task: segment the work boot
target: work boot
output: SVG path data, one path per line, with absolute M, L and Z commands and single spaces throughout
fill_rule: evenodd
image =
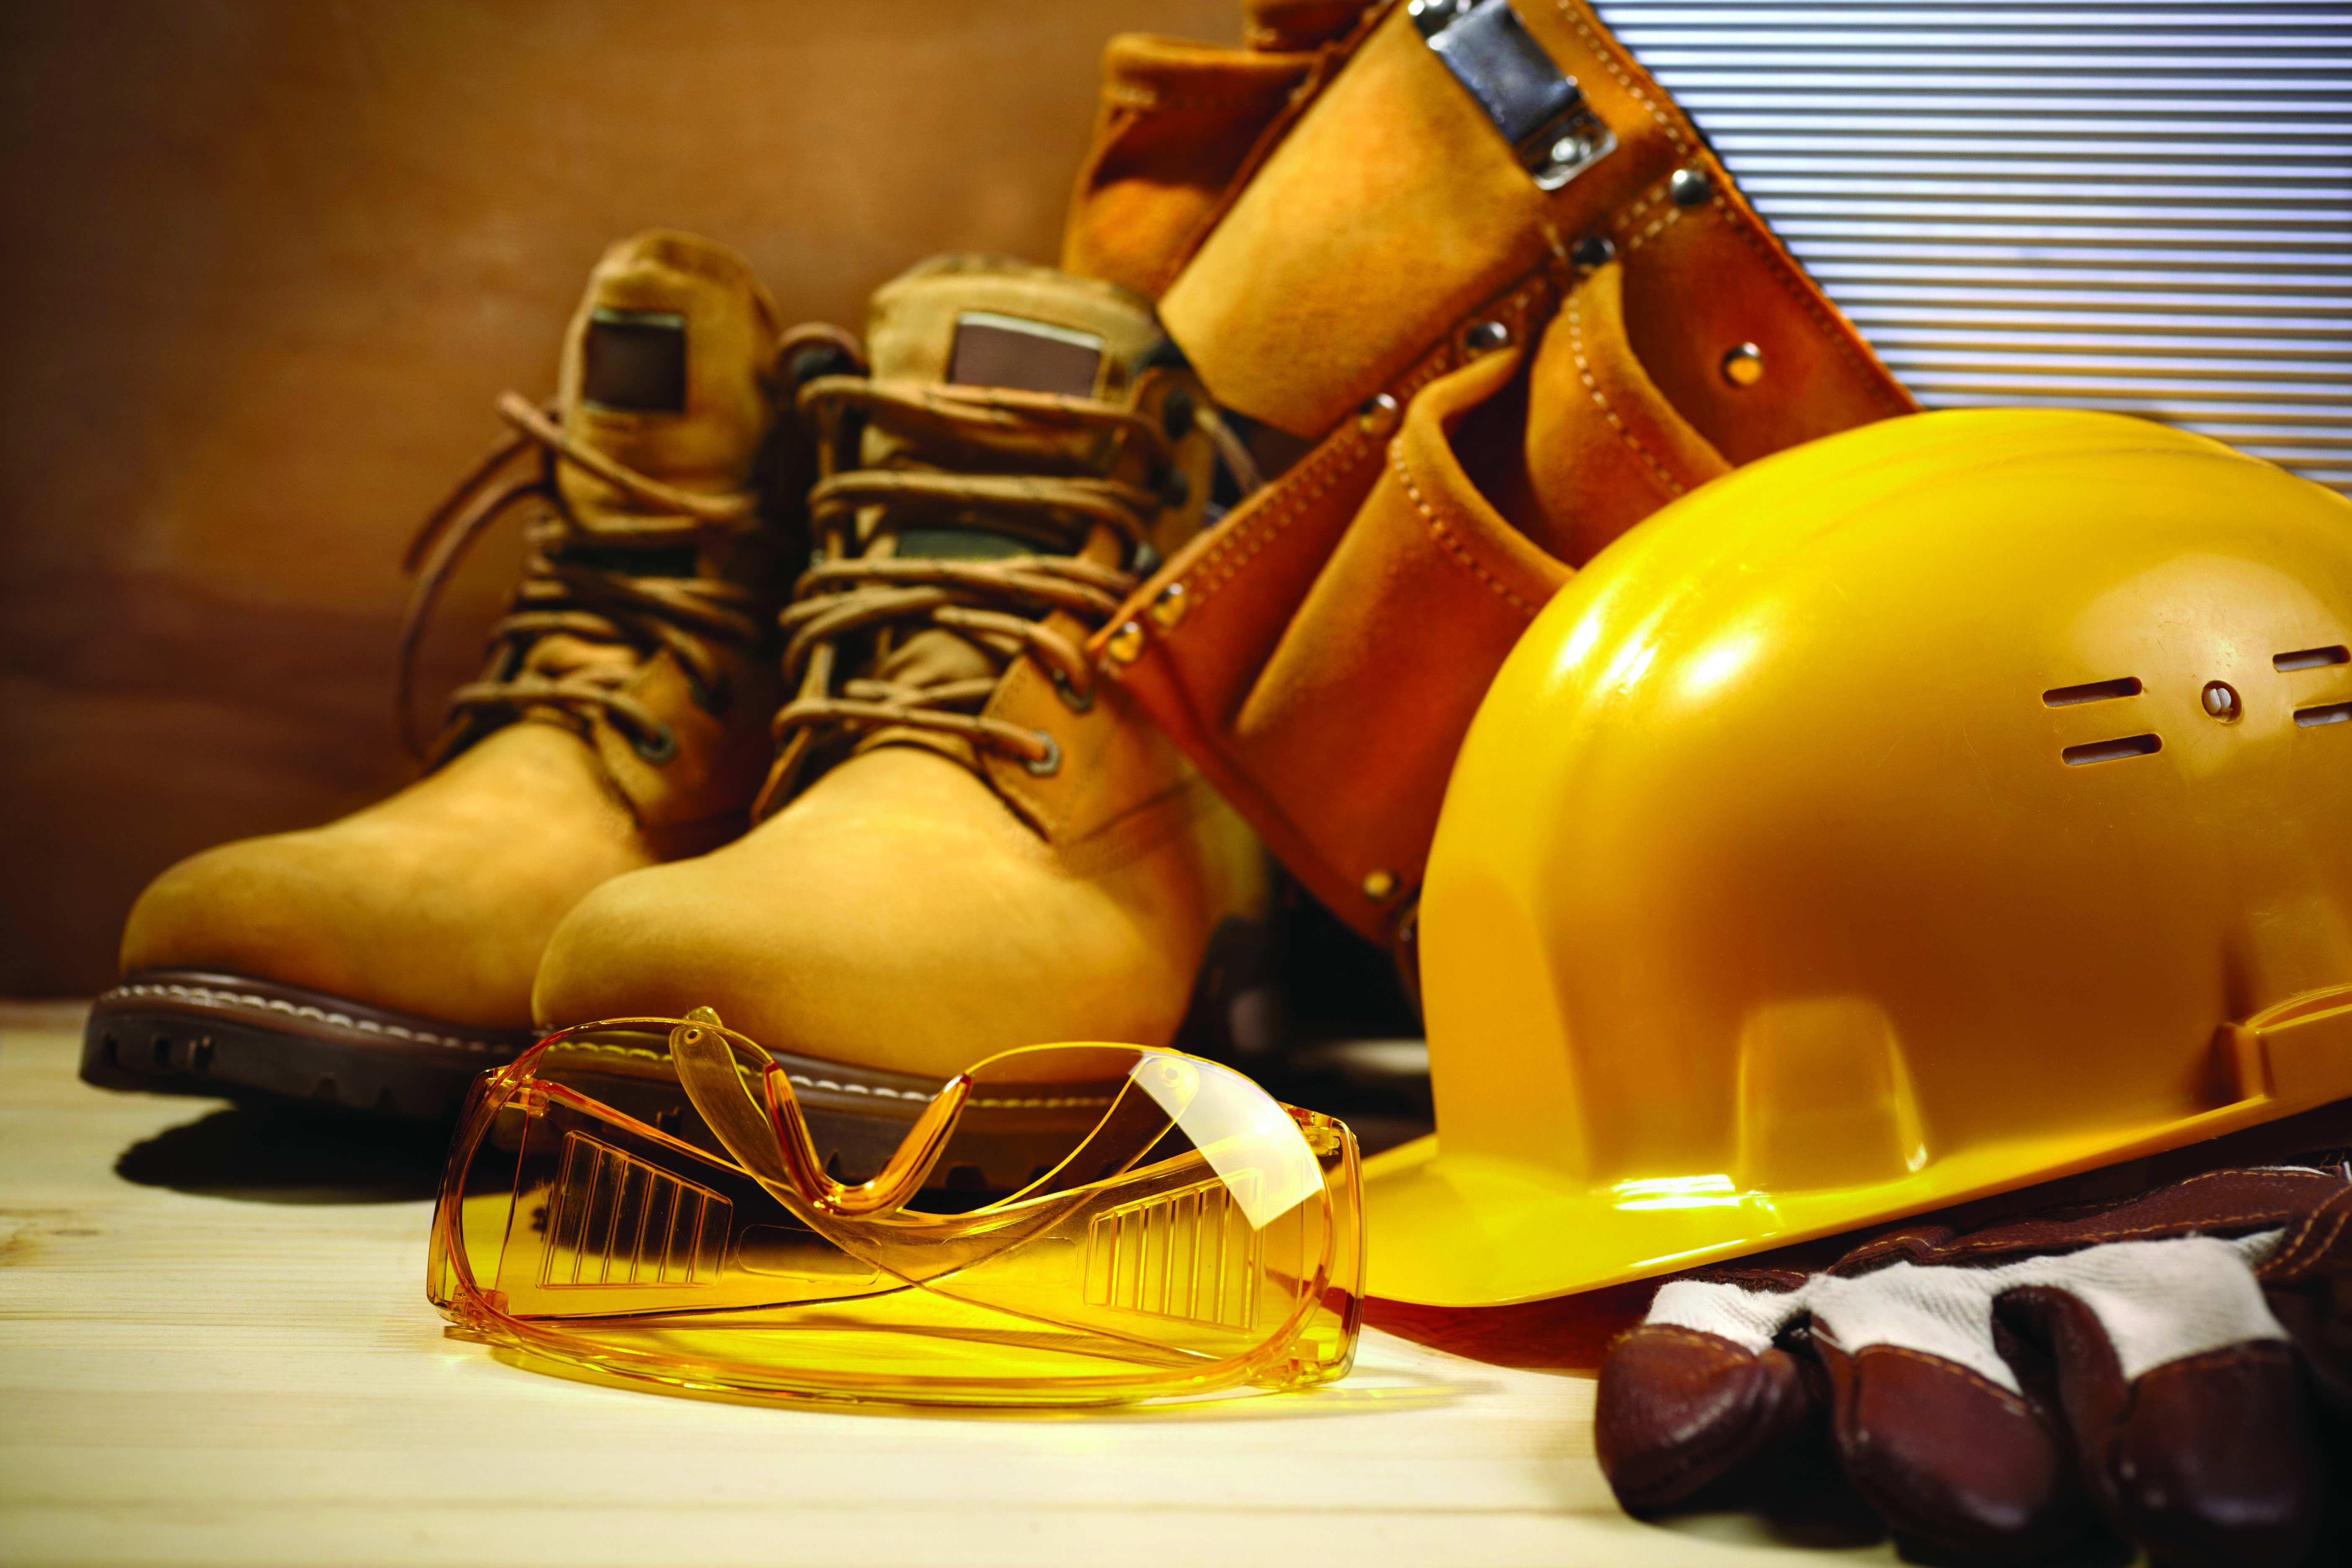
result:
M 1025 264 L 959 256 L 925 262 L 877 294 L 870 321 L 871 374 L 820 376 L 797 391 L 824 474 L 809 499 L 818 557 L 782 618 L 789 703 L 775 717 L 779 748 L 755 829 L 716 853 L 613 879 L 580 902 L 551 939 L 535 993 L 539 1017 L 564 1023 L 625 1014 L 680 1014 L 704 1004 L 782 1058 L 814 1110 L 864 1106 L 910 1118 L 943 1078 L 1013 1046 L 1077 1039 L 1165 1044 L 1177 1035 L 1219 930 L 1219 973 L 1265 910 L 1266 863 L 1254 836 L 1116 686 L 1097 679 L 1080 649 L 1151 563 L 1199 531 L 1210 500 L 1218 427 L 1200 382 L 1169 347 L 1148 305 L 1126 289 Z
M 424 776 L 383 802 L 324 826 L 235 842 L 181 861 L 149 886 L 131 911 L 121 948 L 123 982 L 99 1000 L 89 1022 L 81 1075 L 102 1087 L 325 1100 L 425 1120 L 451 1116 L 471 1079 L 531 1043 L 530 988 L 547 937 L 572 904 L 606 879 L 718 845 L 742 831 L 771 753 L 766 722 L 779 699 L 770 632 L 799 531 L 764 513 L 757 493 L 772 451 L 775 308 L 741 258 L 700 238 L 656 230 L 613 247 L 599 262 L 564 341 L 559 397 L 545 410 L 509 393 L 499 407 L 514 432 L 427 522 L 410 555 L 422 569 L 403 641 L 403 675 L 435 594 L 467 544 L 509 510 L 530 507 L 527 574 L 493 633 L 483 675 L 457 692 Z

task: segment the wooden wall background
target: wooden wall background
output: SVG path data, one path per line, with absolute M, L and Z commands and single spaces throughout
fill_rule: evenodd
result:
M 499 429 L 489 405 L 500 390 L 549 391 L 562 328 L 603 245 L 656 224 L 702 231 L 749 254 L 791 318 L 858 322 L 869 289 L 927 253 L 963 247 L 1052 259 L 1066 189 L 1090 126 L 1100 45 L 1124 28 L 1236 38 L 1235 0 L 26 0 L 0 16 L 0 995 L 86 994 L 110 982 L 121 918 L 145 879 L 182 855 L 229 837 L 323 821 L 396 786 L 407 775 L 389 721 L 390 651 L 405 586 L 396 562 L 411 529 Z M 428 666 L 447 684 L 467 671 L 519 555 L 509 540 L 481 550 L 444 612 Z

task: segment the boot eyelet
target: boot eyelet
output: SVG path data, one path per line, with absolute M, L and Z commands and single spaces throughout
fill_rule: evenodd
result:
M 731 689 L 723 671 L 710 683 L 706 683 L 696 676 L 694 672 L 680 666 L 690 698 L 700 710 L 715 716 L 723 714 L 731 700 Z
M 1189 392 L 1181 387 L 1171 393 L 1162 405 L 1161 414 L 1163 432 L 1171 441 L 1181 440 L 1192 431 L 1198 413 L 1195 403 Z
M 1094 705 L 1095 698 L 1091 689 L 1081 692 L 1075 688 L 1063 672 L 1056 670 L 1051 673 L 1052 682 L 1056 692 L 1073 713 L 1083 714 L 1089 711 Z
M 1043 742 L 1046 748 L 1045 755 L 1035 759 L 1024 759 L 1023 765 L 1032 773 L 1038 776 L 1050 776 L 1057 772 L 1062 763 L 1062 752 L 1057 741 L 1050 731 L 1033 731 Z
M 679 747 L 674 730 L 667 724 L 660 724 L 649 734 L 638 736 L 633 742 L 633 748 L 643 760 L 656 766 L 667 764 L 678 754 Z

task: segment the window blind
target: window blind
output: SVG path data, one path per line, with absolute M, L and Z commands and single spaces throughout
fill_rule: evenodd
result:
M 1597 0 L 1609 24 L 1698 122 L 1759 211 L 1927 406 L 2084 406 L 2138 414 L 2211 435 L 2352 494 L 2352 5 L 2288 3 L 1870 5 L 1749 0 Z

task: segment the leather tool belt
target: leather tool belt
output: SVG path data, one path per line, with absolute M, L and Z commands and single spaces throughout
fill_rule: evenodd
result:
M 1066 257 L 1161 294 L 1162 320 L 1223 405 L 1258 428 L 1257 449 L 1304 453 L 1157 572 L 1092 645 L 1095 655 L 1179 742 L 1307 888 L 1368 938 L 1405 941 L 1450 764 L 1493 672 L 1538 608 L 1591 554 L 1661 505 L 1733 466 L 1916 405 L 1746 202 L 1696 128 L 1579 0 L 1420 0 L 1419 5 L 1317 9 L 1304 34 L 1259 22 L 1257 52 L 1134 38 L 1114 41 L 1096 151 L 1082 172 Z

